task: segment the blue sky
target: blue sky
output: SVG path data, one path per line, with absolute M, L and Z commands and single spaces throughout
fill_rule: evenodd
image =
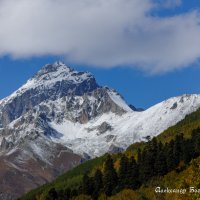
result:
M 82 71 L 88 71 L 92 72 L 95 76 L 99 84 L 103 85 L 107 85 L 115 89 L 121 93 L 128 102 L 138 107 L 147 108 L 157 103 L 170 97 L 179 95 L 187 93 L 200 93 L 200 80 L 199 76 L 200 72 L 200 67 L 196 66 L 193 66 L 186 69 L 171 72 L 166 74 L 156 75 L 149 75 L 134 69 L 130 68 L 120 68 L 105 69 L 82 66 L 78 66 L 74 68 Z M 1 59 L 0 62 L 0 99 L 8 95 L 22 85 L 29 78 L 41 68 L 44 64 L 53 62 L 60 58 L 54 57 L 45 57 L 41 58 L 27 60 L 18 60 L 13 61 L 7 58 Z
M 94 4 L 88 12 L 88 5 L 82 5 L 82 3 L 76 5 L 70 4 L 70 0 L 64 1 L 62 7 L 71 8 L 83 10 L 91 14 L 80 24 L 78 20 L 74 17 L 71 21 L 64 21 L 56 14 L 49 22 L 39 10 L 37 14 L 41 17 L 41 22 L 35 21 L 35 15 L 28 9 L 41 8 L 48 8 L 46 10 L 52 13 L 51 6 L 54 8 L 54 12 L 62 13 L 58 4 L 52 6 L 49 2 L 53 2 L 48 0 L 35 1 L 30 7 L 24 0 L 20 0 L 18 5 L 11 0 L 0 2 L 1 6 L 0 13 L 6 13 L 7 9 L 11 10 L 16 20 L 12 22 L 12 16 L 0 15 L 0 23 L 1 27 L 0 36 L 0 99 L 8 95 L 19 87 L 45 64 L 60 60 L 80 71 L 89 71 L 93 73 L 100 85 L 107 85 L 119 91 L 125 98 L 127 102 L 132 104 L 137 107 L 147 108 L 157 103 L 170 97 L 188 93 L 200 93 L 200 80 L 199 76 L 200 72 L 199 60 L 200 56 L 200 10 L 200 0 L 183 1 L 179 0 L 168 0 L 164 1 L 158 0 L 153 1 L 149 0 L 142 0 L 124 1 L 118 0 L 118 5 L 112 4 L 108 5 L 103 3 L 98 5 L 98 9 Z M 127 17 L 121 16 L 118 12 L 121 8 L 127 13 Z M 106 16 L 109 20 L 104 23 L 100 20 L 100 16 Z M 21 7 L 26 7 L 27 12 L 20 12 Z M 135 15 L 131 14 L 134 9 L 138 10 Z M 35 29 L 28 28 L 30 22 Z M 63 26 L 63 24 L 71 28 L 70 31 Z M 109 7 L 109 12 L 103 12 Z M 91 22 L 91 15 L 95 17 Z M 62 18 L 66 13 L 63 10 Z M 59 21 L 63 22 L 57 27 Z M 121 2 L 126 2 L 122 7 Z M 4 35 L 3 30 L 8 31 Z M 91 10 L 95 10 L 95 15 Z M 128 10 L 132 6 L 132 10 Z M 92 24 L 94 28 L 90 28 Z M 112 30 L 108 27 L 112 26 Z M 139 23 L 138 16 L 140 17 Z

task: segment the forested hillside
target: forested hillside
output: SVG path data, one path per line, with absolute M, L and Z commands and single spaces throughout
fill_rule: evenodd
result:
M 170 128 L 156 138 L 151 139 L 147 138 L 148 141 L 131 145 L 123 154 L 106 155 L 84 163 L 62 176 L 52 183 L 43 186 L 29 193 L 19 200 L 29 200 L 33 199 L 47 200 L 56 199 L 60 200 L 73 199 L 148 199 L 168 199 L 173 197 L 173 199 L 180 199 L 180 195 L 182 195 L 182 199 L 194 198 L 198 197 L 198 193 L 192 194 L 193 193 L 179 194 L 175 193 L 171 194 L 166 193 L 166 194 L 155 193 L 155 189 L 157 186 L 174 188 L 185 188 L 189 190 L 189 186 L 198 187 L 199 183 L 200 149 L 200 130 L 198 127 L 200 124 L 200 112 L 199 110 L 187 116 L 178 124 Z

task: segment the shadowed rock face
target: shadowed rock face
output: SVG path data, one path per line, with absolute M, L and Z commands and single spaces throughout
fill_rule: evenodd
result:
M 47 65 L 41 70 L 11 97 L 7 97 L 4 101 L 0 102 L 0 128 L 3 128 L 14 120 L 18 118 L 26 113 L 30 111 L 36 106 L 43 102 L 48 101 L 54 101 L 60 98 L 65 97 L 71 97 L 72 101 L 68 101 L 68 108 L 72 110 L 78 108 L 73 106 L 74 103 L 73 98 L 78 96 L 83 97 L 84 101 L 80 115 L 74 120 L 84 123 L 88 122 L 88 120 L 102 114 L 106 112 L 113 112 L 119 114 L 123 114 L 124 110 L 111 100 L 108 94 L 109 87 L 104 88 L 97 85 L 95 78 L 91 74 L 82 72 L 77 72 L 72 69 L 65 66 L 61 63 L 57 63 L 52 65 Z M 93 97 L 97 102 L 92 102 L 88 97 Z M 80 105 L 76 104 L 79 108 L 80 110 Z M 91 109 L 91 105 L 95 107 Z M 97 106 L 99 108 L 96 110 Z M 92 113 L 89 112 L 92 110 Z
M 98 128 L 99 135 L 100 134 L 102 134 L 108 131 L 111 131 L 112 129 L 111 125 L 106 122 L 103 122 Z
M 85 73 L 85 74 L 86 78 L 78 82 L 74 81 L 70 81 L 62 77 L 56 81 L 53 81 L 53 84 L 51 86 L 42 84 L 44 83 L 41 82 L 45 82 L 45 79 L 50 79 L 51 73 L 57 72 L 51 68 L 59 70 L 59 65 L 55 67 L 54 65 L 48 65 L 42 69 L 39 73 L 34 76 L 31 80 L 37 82 L 37 81 L 41 84 L 36 84 L 36 86 L 28 89 L 23 92 L 19 93 L 13 98 L 5 104 L 1 105 L 0 110 L 1 114 L 0 115 L 0 124 L 4 127 L 11 122 L 32 109 L 37 105 L 47 100 L 51 100 L 53 101 L 59 98 L 66 96 L 81 96 L 86 93 L 94 90 L 99 87 L 94 77 L 90 75 Z M 84 73 L 80 74 L 66 68 L 65 74 L 61 76 L 71 74 L 72 77 L 75 72 L 74 76 L 76 75 L 77 77 L 83 75 Z M 42 81 L 41 79 L 42 76 Z
M 79 117 L 72 121 L 77 121 L 84 124 L 85 122 L 86 124 L 89 120 L 94 118 L 98 116 L 98 115 L 102 115 L 104 113 L 112 112 L 117 114 L 120 115 L 121 115 L 126 112 L 114 102 L 112 100 L 108 94 L 106 88 L 97 88 L 97 89 L 91 92 L 87 93 L 84 94 L 84 102 L 81 107 L 79 106 L 79 110 L 81 108 L 82 110 L 80 113 Z M 95 102 L 91 103 L 91 98 L 95 99 Z M 73 106 L 70 107 L 73 108 Z

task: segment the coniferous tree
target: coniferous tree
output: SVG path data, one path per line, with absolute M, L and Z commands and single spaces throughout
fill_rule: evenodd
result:
M 92 196 L 94 200 L 98 199 L 98 197 L 103 187 L 103 177 L 102 173 L 99 169 L 97 170 L 96 171 L 94 177 L 94 189 L 93 194 Z
M 64 190 L 62 189 L 57 191 L 58 197 L 57 196 L 56 200 L 64 200 L 65 198 Z
M 127 176 L 128 182 L 128 187 L 132 189 L 136 189 L 140 186 L 139 177 L 139 168 L 137 163 L 134 157 L 132 156 L 129 161 L 128 174 L 128 178 Z
M 76 189 L 72 189 L 71 191 L 70 198 L 77 196 L 78 196 L 78 191 Z
M 193 157 L 196 157 L 200 155 L 200 129 L 198 128 L 192 131 L 192 140 L 191 138 L 193 145 Z
M 103 184 L 104 188 L 103 189 L 105 193 L 107 196 L 111 196 L 113 191 L 117 185 L 118 183 L 118 179 L 117 174 L 114 168 L 113 160 L 109 154 L 105 162 L 105 165 L 103 179 Z
M 156 138 L 157 137 L 154 137 L 151 142 L 151 148 L 153 153 L 156 154 L 157 154 L 159 144 Z
M 177 166 L 179 163 L 183 158 L 183 134 L 179 134 L 181 135 L 177 135 L 174 142 L 174 153 L 175 165 Z
M 68 188 L 64 190 L 65 200 L 69 200 L 71 195 L 71 190 L 72 189 Z
M 142 182 L 146 182 L 149 179 L 154 176 L 155 172 L 154 169 L 154 165 L 157 154 L 157 143 L 155 140 L 147 143 L 147 145 L 144 149 L 141 155 L 141 161 L 139 169 L 140 167 L 140 179 Z
M 82 184 L 82 193 L 87 195 L 91 195 L 93 192 L 93 182 L 92 178 L 91 178 L 86 174 L 84 174 Z
M 141 182 L 145 182 L 148 178 L 149 180 L 149 172 L 150 170 L 149 165 L 147 161 L 148 157 L 147 159 L 147 151 L 148 150 L 144 149 L 141 154 L 141 159 L 139 167 L 139 173 L 140 177 L 139 178 Z
M 137 162 L 139 167 L 142 161 L 142 155 L 141 150 L 142 149 L 138 148 L 137 153 Z
M 167 145 L 166 143 L 166 148 L 165 152 L 166 156 L 167 167 L 168 171 L 170 171 L 175 168 L 176 164 L 175 158 L 174 155 L 174 140 L 171 140 Z
M 165 154 L 163 150 L 163 148 L 157 155 L 154 168 L 156 175 L 157 176 L 161 176 L 167 173 L 167 164 Z
M 49 191 L 46 199 L 49 200 L 57 200 L 58 196 L 58 194 L 56 190 L 54 189 L 56 188 L 51 188 Z
M 190 161 L 194 156 L 194 150 L 193 145 L 191 140 L 185 140 L 183 143 L 183 148 L 182 146 L 183 152 L 183 160 L 185 164 L 188 164 Z
M 128 187 L 128 175 L 129 161 L 127 157 L 123 154 L 120 160 L 120 165 L 118 175 L 119 181 L 119 185 L 118 183 L 119 188 L 123 188 Z

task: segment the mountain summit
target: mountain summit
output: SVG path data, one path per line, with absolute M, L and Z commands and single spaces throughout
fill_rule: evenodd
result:
M 154 136 L 180 121 L 188 114 L 196 110 L 200 107 L 200 95 L 185 95 L 169 99 L 154 106 L 144 111 L 138 112 L 137 109 L 131 109 L 120 94 L 116 91 L 108 87 L 99 86 L 92 74 L 85 72 L 78 72 L 61 62 L 56 63 L 46 65 L 20 88 L 12 94 L 0 101 L 0 176 L 3 181 L 0 184 L 0 192 L 5 193 L 9 189 L 15 197 L 31 189 L 54 179 L 55 177 L 78 164 L 84 159 L 99 156 L 107 152 L 114 152 L 121 151 L 126 148 L 132 143 L 143 140 L 147 136 Z M 12 186 L 19 179 L 17 183 L 17 192 Z M 8 199 L 5 195 L 3 199 Z
M 109 99 L 109 94 L 114 94 L 115 92 L 111 89 L 100 87 L 96 82 L 95 78 L 90 73 L 82 72 L 78 72 L 67 66 L 61 62 L 55 62 L 57 63 L 45 65 L 39 72 L 30 79 L 20 88 L 12 94 L 6 98 L 0 101 L 0 127 L 4 127 L 13 121 L 26 113 L 31 110 L 36 106 L 43 102 L 48 101 L 54 101 L 59 99 L 63 97 L 68 97 L 66 102 L 76 104 L 75 108 L 72 104 L 67 106 L 72 110 L 74 107 L 74 113 L 80 106 L 78 101 L 78 97 L 83 97 L 83 101 L 88 117 L 90 118 L 107 111 L 111 110 L 115 112 L 121 113 L 124 108 L 124 111 L 131 109 L 121 100 L 123 108 L 116 104 L 112 101 L 108 104 Z M 97 106 L 98 102 L 99 106 L 97 111 L 92 107 Z M 121 97 L 116 94 L 115 99 L 120 99 Z M 93 111 L 89 117 L 88 110 Z M 84 109 L 81 110 L 85 113 Z M 90 98 L 95 97 L 91 100 Z M 96 99 L 96 102 L 93 101 Z
M 98 86 L 95 79 L 90 73 L 82 72 L 78 72 L 69 67 L 68 67 L 63 63 L 59 61 L 51 65 L 52 64 L 45 65 L 32 79 L 27 82 L 28 88 L 33 87 L 31 88 L 40 87 L 38 86 L 45 88 L 45 89 L 54 87 L 55 85 L 60 88 L 55 88 L 61 97 L 65 95 L 71 94 L 76 95 L 81 95 L 86 92 L 89 92 L 97 88 Z

